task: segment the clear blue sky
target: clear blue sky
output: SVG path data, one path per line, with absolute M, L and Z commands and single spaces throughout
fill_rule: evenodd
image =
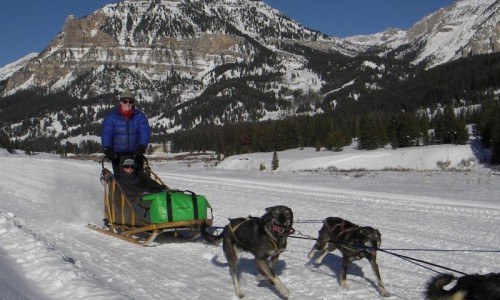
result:
M 441 8 L 452 4 L 456 0 L 262 0 L 267 4 L 283 12 L 293 19 L 312 29 L 315 29 L 333 36 L 342 37 L 380 32 L 387 28 L 392 27 L 407 29 L 423 17 Z M 4 0 L 0 6 L 0 67 L 12 62 L 30 53 L 42 51 L 61 30 L 67 16 L 71 14 L 79 18 L 90 14 L 104 5 L 118 1 L 102 0 Z

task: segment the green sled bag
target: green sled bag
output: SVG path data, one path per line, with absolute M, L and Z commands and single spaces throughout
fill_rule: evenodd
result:
M 182 221 L 195 220 L 205 220 L 207 217 L 207 208 L 211 207 L 207 200 L 204 196 L 195 194 L 194 192 L 177 190 L 167 190 L 162 192 L 147 195 L 142 197 L 143 200 L 151 202 L 149 211 L 151 223 L 161 223 Z

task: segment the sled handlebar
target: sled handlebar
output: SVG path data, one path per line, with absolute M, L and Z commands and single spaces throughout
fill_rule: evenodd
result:
M 147 166 L 149 169 L 149 162 L 145 155 L 141 154 L 141 158 L 142 158 L 144 162 L 144 165 L 145 169 Z M 113 161 L 109 159 L 105 156 L 107 155 L 103 155 L 103 157 L 101 159 L 101 165 L 102 169 L 105 169 L 104 164 L 105 161 L 107 160 L 111 162 Z

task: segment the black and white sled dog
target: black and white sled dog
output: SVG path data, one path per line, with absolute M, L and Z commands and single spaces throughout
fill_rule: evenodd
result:
M 251 217 L 230 219 L 229 224 L 225 226 L 222 232 L 218 235 L 213 235 L 207 232 L 206 228 L 202 228 L 201 232 L 203 237 L 209 242 L 215 243 L 223 239 L 223 250 L 229 265 L 229 270 L 234 286 L 236 295 L 240 298 L 244 297 L 240 287 L 238 276 L 237 266 L 239 258 L 238 251 L 241 250 L 249 252 L 254 255 L 259 273 L 273 285 L 276 287 L 282 298 L 287 299 L 290 293 L 273 270 L 280 254 L 286 250 L 288 235 L 293 232 L 293 212 L 288 206 L 275 206 L 266 208 L 266 213 L 261 217 Z
M 456 278 L 451 274 L 440 274 L 431 279 L 427 284 L 425 295 L 426 299 L 431 300 L 500 300 L 500 273 L 489 273 L 491 274 L 480 275 L 476 274 L 470 275 L 465 275 L 457 279 L 455 284 L 452 288 L 444 289 L 444 287 L 452 282 Z
M 379 292 L 382 296 L 387 297 L 391 295 L 385 288 L 382 282 L 378 265 L 376 261 L 377 250 L 381 244 L 381 235 L 378 230 L 368 226 L 362 227 L 338 217 L 328 217 L 323 221 L 323 225 L 318 233 L 318 238 L 308 255 L 309 260 L 313 257 L 315 250 L 321 251 L 320 255 L 315 259 L 315 264 L 320 264 L 326 255 L 338 248 L 342 254 L 342 264 L 341 273 L 339 281 L 340 286 L 347 287 L 347 279 L 346 281 L 348 267 L 352 264 L 353 261 L 365 258 L 370 262 L 372 269 L 377 281 Z

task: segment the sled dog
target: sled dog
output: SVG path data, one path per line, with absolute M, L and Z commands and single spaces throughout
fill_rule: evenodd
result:
M 202 235 L 208 242 L 215 243 L 222 239 L 223 243 L 223 250 L 229 265 L 229 270 L 234 286 L 236 295 L 240 298 L 244 297 L 240 287 L 238 276 L 237 266 L 239 258 L 238 251 L 241 250 L 249 252 L 254 255 L 259 273 L 273 285 L 276 287 L 282 298 L 287 299 L 289 294 L 287 289 L 273 270 L 279 256 L 286 249 L 288 235 L 293 232 L 293 212 L 288 206 L 275 206 L 266 208 L 266 213 L 261 217 L 251 217 L 230 219 L 229 224 L 225 226 L 222 232 L 218 235 L 211 235 L 203 226 L 201 230 Z
M 376 249 L 380 247 L 381 241 L 381 235 L 379 231 L 371 227 L 362 227 L 338 217 L 328 217 L 323 221 L 323 225 L 319 231 L 317 240 L 308 255 L 309 260 L 313 257 L 316 250 L 321 252 L 314 262 L 320 264 L 326 255 L 338 248 L 342 254 L 342 265 L 339 283 L 341 287 L 347 287 L 347 272 L 348 268 L 353 261 L 365 258 L 370 262 L 372 269 L 377 281 L 379 292 L 382 296 L 387 297 L 391 295 L 385 288 L 382 282 L 378 265 L 376 261 Z
M 491 274 L 480 275 L 476 274 L 459 277 L 453 287 L 449 289 L 444 289 L 444 287 L 452 282 L 456 278 L 451 274 L 440 274 L 431 279 L 427 284 L 425 295 L 427 300 L 500 300 L 500 273 L 489 273 Z

